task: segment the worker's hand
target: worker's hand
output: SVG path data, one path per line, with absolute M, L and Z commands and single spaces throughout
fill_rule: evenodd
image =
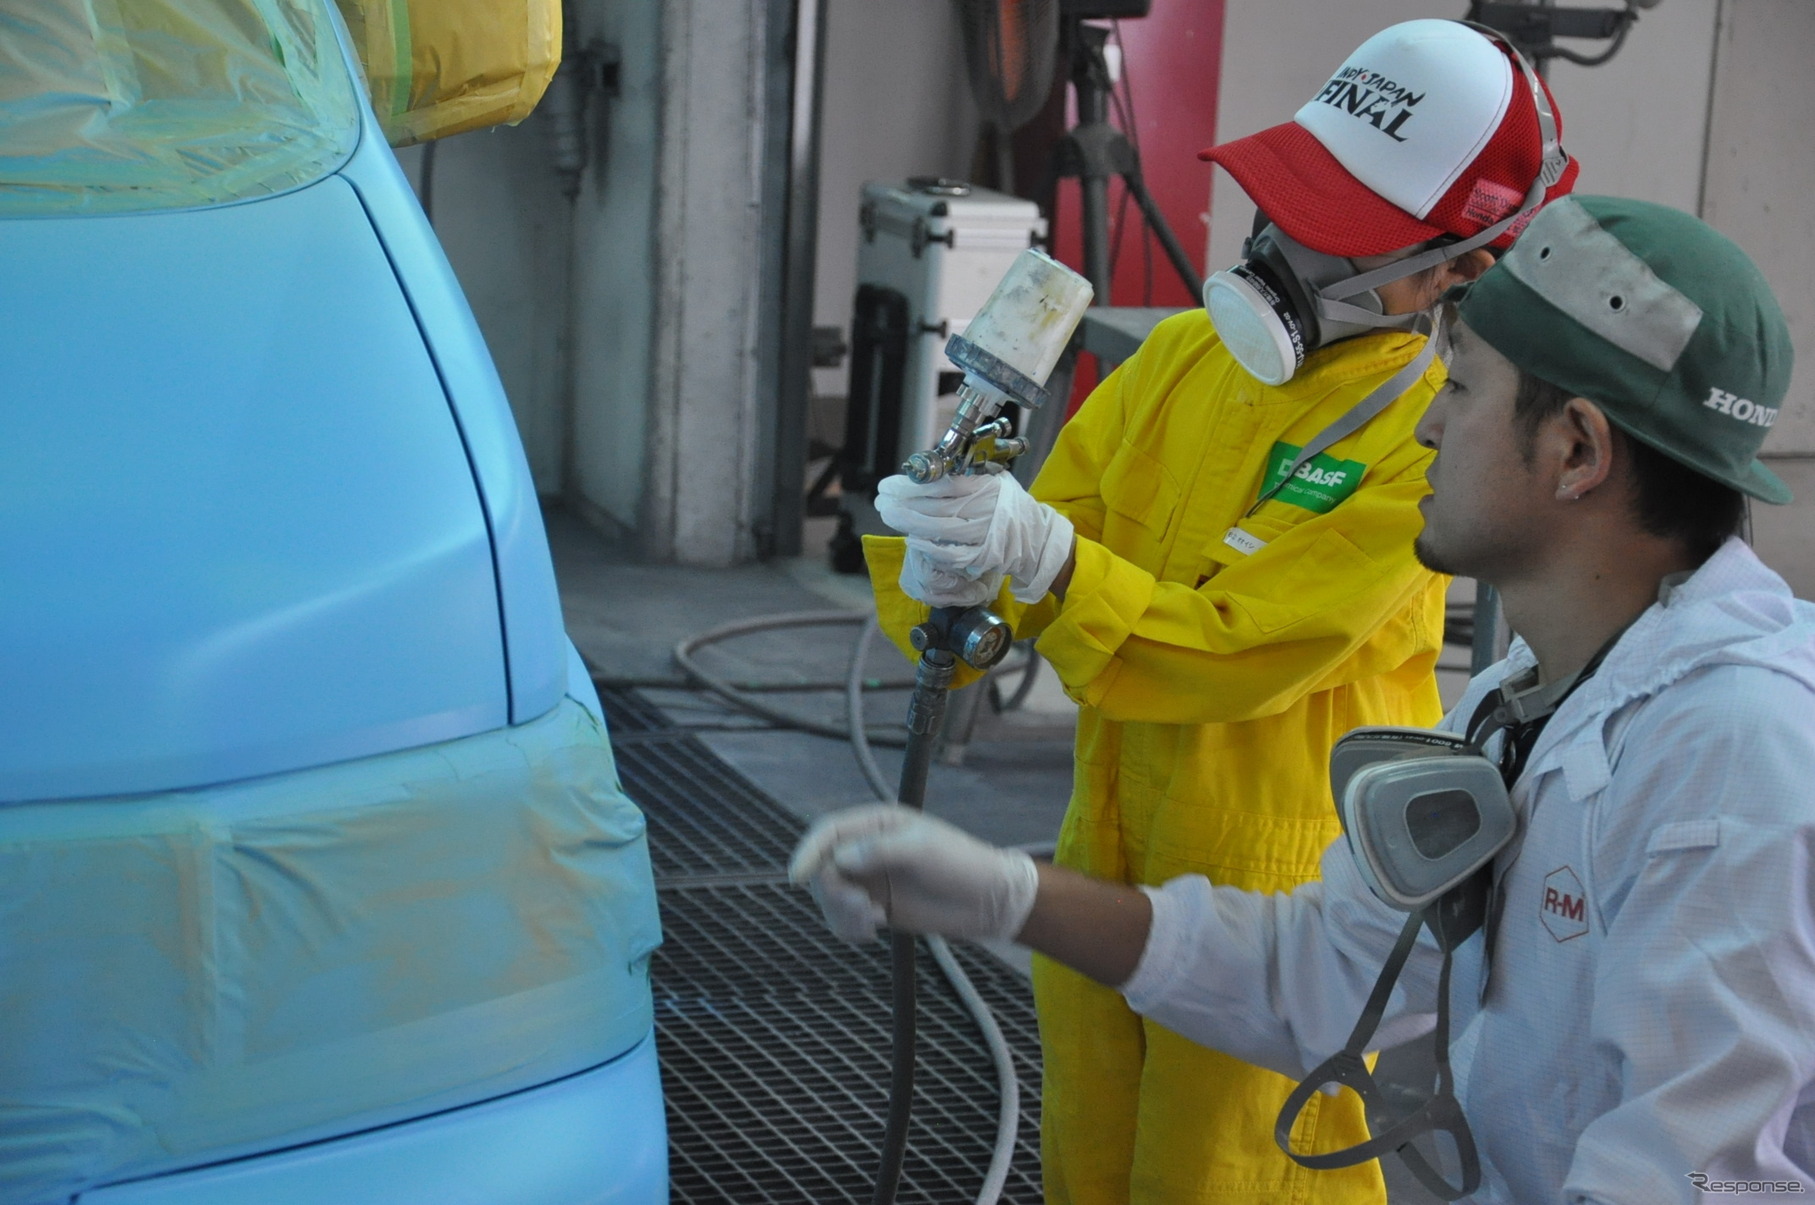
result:
M 871 940 L 881 925 L 908 932 L 967 938 L 1014 939 L 1033 907 L 1038 888 L 1037 868 L 1025 851 L 997 849 L 944 822 L 897 804 L 861 806 L 823 817 L 811 827 L 796 850 L 789 867 L 791 881 L 810 885 L 834 934 L 848 941 Z
M 912 598 L 935 607 L 950 606 L 967 607 L 988 604 L 996 599 L 1004 576 L 998 572 L 985 574 L 979 578 L 972 578 L 945 568 L 911 545 L 906 551 L 899 579 L 903 592 Z
M 1045 596 L 1070 557 L 1074 541 L 1073 524 L 1056 510 L 1033 499 L 1009 473 L 950 476 L 922 485 L 900 474 L 879 482 L 876 505 L 883 522 L 908 536 L 909 555 L 918 552 L 930 563 L 952 573 L 977 580 L 998 572 L 1013 580 L 1012 594 L 1021 602 L 1035 603 Z

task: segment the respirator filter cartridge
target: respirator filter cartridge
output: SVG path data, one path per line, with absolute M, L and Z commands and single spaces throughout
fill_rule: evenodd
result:
M 1274 387 L 1290 380 L 1305 360 L 1311 335 L 1280 281 L 1261 263 L 1250 260 L 1212 275 L 1204 286 L 1204 304 L 1210 320 L 1220 339 L 1242 367 L 1261 382 Z
M 1518 822 L 1498 766 L 1456 734 L 1412 728 L 1368 727 L 1355 730 L 1338 741 L 1331 754 L 1331 782 L 1341 824 L 1363 878 L 1375 896 L 1391 907 L 1407 911 L 1420 909 L 1460 886 L 1510 843 Z

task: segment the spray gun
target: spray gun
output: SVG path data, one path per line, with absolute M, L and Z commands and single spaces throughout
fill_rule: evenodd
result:
M 1030 410 L 1050 401 L 1045 384 L 1094 294 L 1088 281 L 1035 248 L 1022 251 L 976 317 L 947 343 L 946 356 L 965 373 L 952 425 L 933 448 L 912 454 L 902 468 L 907 477 L 924 484 L 952 475 L 1001 472 L 1027 448 L 1025 440 L 1011 437 L 1001 408 L 1010 401 Z M 906 807 L 922 808 L 928 771 L 944 717 L 950 686 L 959 658 L 977 670 L 988 669 L 1005 655 L 1014 638 L 1010 624 L 984 607 L 937 607 L 909 636 L 920 655 L 907 719 L 908 737 L 897 800 Z M 890 939 L 894 1005 L 890 1109 L 873 1203 L 892 1205 L 904 1158 L 914 1076 L 916 1010 L 914 937 L 897 933 Z
M 949 428 L 933 448 L 910 455 L 902 472 L 922 485 L 951 475 L 1002 472 L 1027 449 L 1026 439 L 1010 437 L 1010 422 L 999 413 L 1011 401 L 1030 411 L 1051 400 L 1045 384 L 1094 294 L 1090 282 L 1037 249 L 1022 251 L 965 332 L 950 336 L 945 355 L 964 372 L 957 411 Z M 978 669 L 987 669 L 1005 655 L 1012 640 L 1010 625 L 983 607 L 936 608 L 927 622 L 915 628 L 910 638 L 925 665 L 928 652 L 946 651 Z
M 1063 352 L 1093 293 L 1089 282 L 1033 247 L 1019 255 L 965 333 L 950 336 L 946 356 L 965 373 L 958 392 L 960 403 L 951 426 L 934 448 L 911 455 L 902 471 L 916 482 L 927 483 L 955 473 L 997 471 L 1026 449 L 1024 441 L 1007 439 L 1008 422 L 997 417 L 1003 405 L 1012 401 L 1027 409 L 1039 408 L 1050 399 L 1044 383 Z

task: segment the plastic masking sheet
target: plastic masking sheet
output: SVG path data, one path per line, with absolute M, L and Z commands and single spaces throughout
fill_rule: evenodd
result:
M 515 123 L 528 116 L 542 96 L 561 60 L 562 20 L 560 0 L 337 0 L 363 67 L 376 116 L 390 143 L 399 147 L 493 125 Z
M 358 143 L 358 98 L 326 0 L 32 0 L 25 4 L 0 4 L 0 217 L 22 214 L 101 213 L 199 206 L 282 192 L 335 171 Z
M 531 724 L 414 750 L 214 788 L 135 797 L 0 807 L 0 1203 L 46 1205 L 102 1183 L 357 1131 L 521 1089 L 606 1062 L 641 1041 L 653 1024 L 646 965 L 661 936 L 641 814 L 623 795 L 599 725 L 582 706 L 570 700 Z

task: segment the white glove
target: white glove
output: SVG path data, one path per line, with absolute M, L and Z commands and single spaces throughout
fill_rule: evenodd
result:
M 1037 868 L 1025 851 L 995 848 L 944 822 L 894 803 L 856 807 L 820 818 L 796 848 L 788 870 L 792 882 L 809 883 L 833 933 L 846 941 L 871 940 L 881 924 L 906 932 L 936 934 L 951 937 L 1012 939 L 1019 933 L 1033 907 L 1038 887 Z
M 917 550 L 934 566 L 977 580 L 993 572 L 1004 574 L 1015 582 L 1012 593 L 1020 601 L 1033 604 L 1044 597 L 1070 557 L 1074 540 L 1073 524 L 1053 508 L 1033 499 L 1010 474 L 949 476 L 921 485 L 900 474 L 879 482 L 876 507 L 884 523 L 908 536 L 909 554 Z
M 999 592 L 1003 576 L 1000 572 L 986 573 L 977 579 L 947 570 L 910 544 L 906 552 L 899 578 L 901 588 L 909 597 L 935 607 L 948 606 L 968 607 L 992 603 Z

